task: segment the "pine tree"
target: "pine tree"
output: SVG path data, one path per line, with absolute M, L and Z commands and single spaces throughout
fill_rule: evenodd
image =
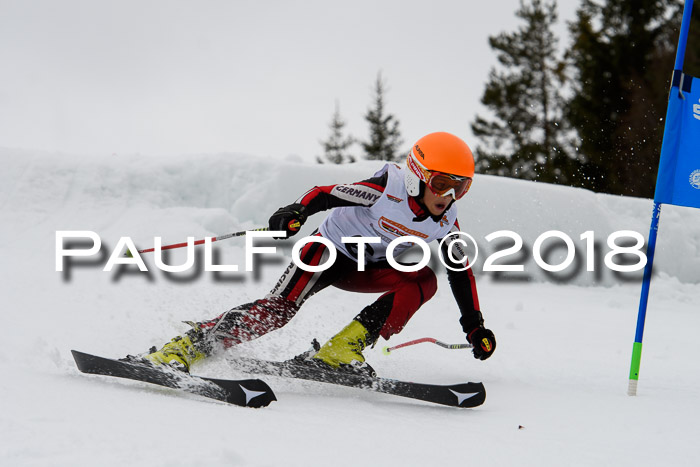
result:
M 477 116 L 471 129 L 481 142 L 476 151 L 478 172 L 562 184 L 575 184 L 578 162 L 576 153 L 573 147 L 573 135 L 563 118 L 564 108 L 562 88 L 566 80 L 565 65 L 558 52 L 558 41 L 551 28 L 557 21 L 556 1 L 546 2 L 539 0 L 521 1 L 516 16 L 526 23 L 514 32 L 504 33 L 489 38 L 489 45 L 496 51 L 500 66 L 491 70 L 481 102 L 492 111 L 495 118 L 490 120 Z
M 573 96 L 568 105 L 567 117 L 580 135 L 580 149 L 586 160 L 581 172 L 584 186 L 597 191 L 627 195 L 653 197 L 667 103 L 667 98 L 680 22 L 679 2 L 675 0 L 607 0 L 599 4 L 588 0 L 584 0 L 570 28 L 574 41 L 568 52 L 575 71 L 576 83 Z
M 373 107 L 369 109 L 365 117 L 369 124 L 370 129 L 369 142 L 361 142 L 365 152 L 365 158 L 371 160 L 380 160 L 393 161 L 398 159 L 399 147 L 402 143 L 399 127 L 399 121 L 392 115 L 386 113 L 384 101 L 385 89 L 385 85 L 379 72 L 377 78 L 374 90 L 374 98 Z
M 356 141 L 350 136 L 344 136 L 344 128 L 346 123 L 342 118 L 340 114 L 339 103 L 336 101 L 334 114 L 329 125 L 330 133 L 328 139 L 320 142 L 324 149 L 324 156 L 327 161 L 334 164 L 341 164 L 345 162 L 355 162 L 356 158 L 348 152 L 348 148 Z M 319 157 L 317 157 L 317 162 L 321 163 L 325 162 Z

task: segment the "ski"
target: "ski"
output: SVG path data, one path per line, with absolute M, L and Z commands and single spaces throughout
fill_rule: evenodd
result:
M 269 405 L 276 398 L 271 388 L 263 381 L 258 379 L 228 380 L 199 377 L 165 366 L 156 366 L 146 362 L 135 362 L 110 359 L 72 350 L 73 357 L 79 370 L 84 373 L 124 378 L 144 382 L 175 389 L 240 406 L 259 408 Z
M 486 393 L 483 384 L 473 382 L 449 385 L 441 385 L 418 383 L 366 375 L 354 374 L 325 369 L 295 360 L 279 362 L 242 357 L 228 360 L 233 368 L 245 373 L 266 375 L 308 380 L 351 387 L 415 399 L 448 406 L 469 408 L 481 405 L 485 400 Z

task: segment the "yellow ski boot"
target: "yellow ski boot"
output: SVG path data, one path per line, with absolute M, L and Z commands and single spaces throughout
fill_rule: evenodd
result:
M 197 327 L 195 323 L 187 323 L 193 326 L 193 329 L 181 336 L 177 336 L 167 343 L 158 351 L 154 346 L 143 358 L 157 365 L 164 364 L 188 373 L 192 364 L 203 359 L 211 352 L 207 351 L 212 347 L 206 343 L 202 330 Z
M 353 321 L 327 342 L 313 355 L 312 359 L 323 363 L 333 368 L 338 369 L 354 371 L 364 373 L 374 374 L 374 370 L 366 363 L 362 351 L 369 345 L 371 345 L 369 333 L 363 324 L 355 320 Z

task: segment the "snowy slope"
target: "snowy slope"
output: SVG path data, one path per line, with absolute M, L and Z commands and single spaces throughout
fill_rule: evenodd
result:
M 382 375 L 431 382 L 484 381 L 488 400 L 478 409 L 458 410 L 342 388 L 268 378 L 280 401 L 260 411 L 233 407 L 137 383 L 83 375 L 74 368 L 70 348 L 115 357 L 142 351 L 185 330 L 182 320 L 209 318 L 235 305 L 265 295 L 289 259 L 289 243 L 261 267 L 259 274 L 163 273 L 147 257 L 150 272 L 101 270 L 119 237 L 130 236 L 141 247 L 151 246 L 155 235 L 170 243 L 264 225 L 270 213 L 314 185 L 359 180 L 372 174 L 382 164 L 364 163 L 335 167 L 276 161 L 231 154 L 146 158 L 131 156 L 103 159 L 4 149 L 0 151 L 0 242 L 4 371 L 0 383 L 0 465 L 9 465 L 247 465 L 440 465 L 698 465 L 700 372 L 694 340 L 700 325 L 700 212 L 664 206 L 645 339 L 639 397 L 625 396 L 639 294 L 639 273 L 621 277 L 603 269 L 591 274 L 581 267 L 565 277 L 543 274 L 525 254 L 526 273 L 503 280 L 475 265 L 482 309 L 499 342 L 494 358 L 480 363 L 463 351 L 449 351 L 427 344 L 403 349 L 388 357 L 381 355 L 382 341 L 365 355 Z M 647 237 L 651 201 L 594 194 L 581 190 L 481 176 L 467 198 L 459 202 L 461 228 L 474 236 L 488 255 L 494 249 L 482 237 L 499 229 L 519 232 L 528 248 L 541 233 L 554 228 L 570 234 L 583 256 L 582 232 L 594 230 L 600 252 L 606 253 L 605 237 L 617 230 L 634 230 Z M 229 352 L 282 359 L 306 349 L 311 338 L 327 339 L 374 298 L 330 289 L 312 298 L 287 327 Z M 462 343 L 457 311 L 443 273 L 438 293 L 391 343 L 427 336 Z M 61 273 L 55 271 L 55 231 L 92 230 L 104 240 L 103 257 Z M 243 241 L 234 239 L 216 244 L 220 263 L 243 265 Z M 222 357 L 196 367 L 198 375 L 237 377 Z M 303 231 L 308 233 L 323 217 L 318 214 Z M 170 258 L 174 265 L 185 260 L 180 251 Z

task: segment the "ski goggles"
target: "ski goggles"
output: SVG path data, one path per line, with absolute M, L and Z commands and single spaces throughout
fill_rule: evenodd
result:
M 456 199 L 459 199 L 466 194 L 470 187 L 472 182 L 472 178 L 453 175 L 440 172 L 429 172 L 429 176 L 426 184 L 434 194 L 443 197 L 451 195 Z
M 407 159 L 408 169 L 427 185 L 434 194 L 440 196 L 447 196 L 451 195 L 456 199 L 460 199 L 470 188 L 472 181 L 472 177 L 459 176 L 442 172 L 428 170 L 410 153 Z

